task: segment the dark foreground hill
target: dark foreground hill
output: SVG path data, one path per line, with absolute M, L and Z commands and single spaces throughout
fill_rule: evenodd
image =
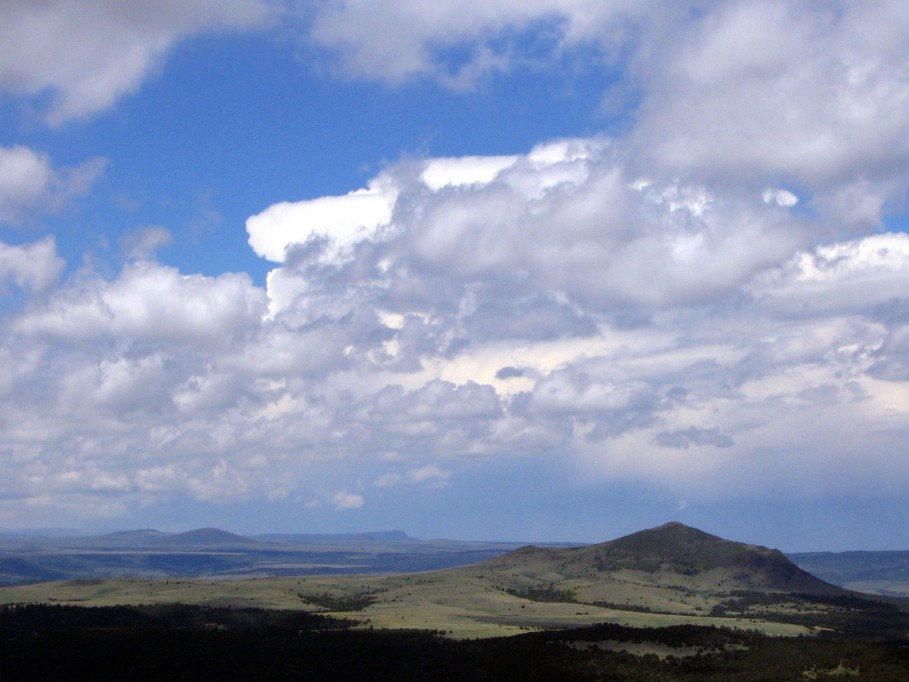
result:
M 511 637 L 456 641 L 429 630 L 387 630 L 355 629 L 355 623 L 297 612 L 176 606 L 95 608 L 52 606 L 27 606 L 0 609 L 0 680 L 55 680 L 103 682 L 110 680 L 246 680 L 423 681 L 520 680 L 524 682 L 619 680 L 631 682 L 648 680 L 702 682 L 854 679 L 883 682 L 909 680 L 909 661 L 904 642 L 863 636 L 775 637 L 723 628 L 692 626 L 636 628 L 607 624 L 569 630 L 534 632 Z

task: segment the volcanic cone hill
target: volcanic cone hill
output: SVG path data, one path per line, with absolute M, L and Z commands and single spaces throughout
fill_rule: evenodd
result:
M 656 528 L 637 532 L 614 540 L 594 545 L 564 549 L 538 548 L 534 547 L 524 548 L 487 562 L 490 567 L 500 568 L 542 560 L 551 564 L 554 571 L 565 577 L 589 576 L 593 573 L 609 573 L 629 571 L 670 574 L 692 577 L 704 576 L 712 572 L 727 574 L 730 581 L 745 583 L 748 587 L 784 591 L 796 591 L 809 594 L 842 594 L 846 592 L 808 574 L 793 563 L 779 550 L 727 540 L 677 522 L 671 522 Z
M 578 602 L 686 612 L 708 609 L 739 592 L 780 593 L 832 597 L 848 595 L 847 591 L 824 582 L 803 571 L 778 550 L 727 540 L 677 522 L 670 523 L 595 545 L 562 549 L 525 547 L 479 565 L 475 569 L 501 575 L 511 593 L 543 599 L 572 599 Z

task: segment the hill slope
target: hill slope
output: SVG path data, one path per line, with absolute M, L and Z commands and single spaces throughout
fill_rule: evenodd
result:
M 208 548 L 219 547 L 243 547 L 260 544 L 248 538 L 215 528 L 203 528 L 154 538 L 152 542 L 156 545 L 171 547 Z
M 648 574 L 665 578 L 672 576 L 675 583 L 708 585 L 712 582 L 726 590 L 756 590 L 830 596 L 847 594 L 845 590 L 821 581 L 800 568 L 779 551 L 760 546 L 727 540 L 677 522 L 669 523 L 596 545 L 564 549 L 526 547 L 489 561 L 484 564 L 495 571 L 535 567 L 563 579 L 576 579 L 617 574 Z

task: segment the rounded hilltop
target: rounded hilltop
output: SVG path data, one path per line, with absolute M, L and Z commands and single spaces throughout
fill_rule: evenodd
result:
M 485 563 L 490 567 L 498 569 L 526 567 L 566 579 L 636 572 L 691 579 L 698 578 L 700 582 L 715 582 L 729 589 L 753 589 L 825 595 L 844 593 L 841 589 L 823 582 L 799 568 L 780 551 L 757 545 L 728 540 L 676 521 L 671 521 L 653 528 L 640 531 L 606 542 L 567 549 L 526 547 Z

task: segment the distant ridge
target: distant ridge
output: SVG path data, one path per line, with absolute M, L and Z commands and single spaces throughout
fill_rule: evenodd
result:
M 128 542 L 154 540 L 168 537 L 174 534 L 154 529 L 137 529 L 108 533 L 98 537 L 99 539 Z
M 82 536 L 82 534 L 79 530 L 71 528 L 61 528 L 54 527 L 50 528 L 23 529 L 19 528 L 0 528 L 0 538 L 37 538 L 41 539 L 52 538 L 69 538 Z
M 833 552 L 789 553 L 788 557 L 806 570 L 824 580 L 854 590 L 898 597 L 909 597 L 909 551 L 857 551 Z
M 259 544 L 254 540 L 216 528 L 209 527 L 158 537 L 152 539 L 154 545 L 165 545 L 169 547 L 223 547 L 227 546 L 234 547 L 246 546 Z
M 641 531 L 600 544 L 564 549 L 525 547 L 488 561 L 484 565 L 496 570 L 522 567 L 529 564 L 548 565 L 553 573 L 565 577 L 583 577 L 592 573 L 609 574 L 625 571 L 636 571 L 694 577 L 708 576 L 722 582 L 727 590 L 738 589 L 789 592 L 826 596 L 845 595 L 847 591 L 818 579 L 800 568 L 778 550 L 727 540 L 677 522 L 670 522 L 657 527 Z
M 378 542 L 411 542 L 418 541 L 401 530 L 389 530 L 387 531 L 380 531 L 356 533 L 328 534 L 296 533 L 258 534 L 251 539 L 278 542 L 343 542 L 357 541 Z

